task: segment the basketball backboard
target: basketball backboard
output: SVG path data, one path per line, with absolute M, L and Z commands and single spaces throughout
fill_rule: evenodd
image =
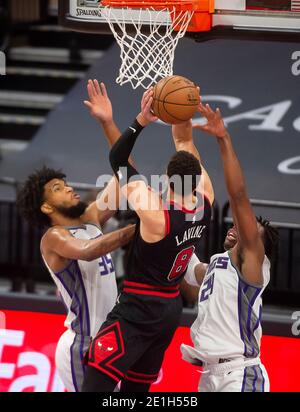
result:
M 210 31 L 206 31 L 186 34 L 193 37 L 198 41 L 227 37 L 240 39 L 241 38 L 273 39 L 281 41 L 299 41 L 300 37 L 300 0 L 214 0 L 214 11 L 212 15 L 212 26 Z M 80 31 L 100 33 L 111 33 L 107 24 L 104 16 L 105 10 L 101 5 L 101 1 L 97 0 L 62 0 L 59 2 L 60 8 L 60 23 L 64 26 L 76 31 Z M 169 24 L 170 18 L 168 12 L 160 13 L 160 18 Z M 128 9 L 125 13 L 125 22 L 127 12 L 129 21 L 138 10 Z M 150 14 L 145 13 L 145 25 Z

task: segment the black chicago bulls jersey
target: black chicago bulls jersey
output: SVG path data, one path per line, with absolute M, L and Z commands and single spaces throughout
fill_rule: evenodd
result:
M 203 197 L 201 201 L 202 204 L 192 211 L 186 209 L 173 202 L 166 203 L 165 208 L 166 236 L 160 241 L 153 243 L 145 242 L 141 237 L 139 228 L 137 229 L 130 256 L 126 273 L 125 287 L 130 285 L 133 282 L 163 287 L 174 286 L 179 284 L 186 271 L 189 261 L 211 220 L 211 205 L 207 198 Z
M 103 390 L 103 374 L 112 378 L 111 391 L 114 386 L 113 379 L 117 382 L 121 379 L 129 384 L 130 391 L 137 391 L 146 390 L 144 385 L 149 385 L 157 379 L 163 360 L 165 351 L 169 345 L 179 324 L 182 310 L 182 303 L 179 288 L 179 284 L 186 271 L 190 259 L 198 243 L 211 220 L 211 205 L 205 197 L 202 205 L 193 211 L 186 210 L 173 203 L 167 204 L 165 209 L 166 235 L 161 241 L 154 243 L 147 243 L 141 237 L 138 227 L 129 258 L 126 280 L 124 282 L 122 291 L 114 308 L 108 315 L 106 320 L 102 325 L 90 348 L 87 359 L 90 368 L 87 373 L 85 391 L 95 390 L 96 381 L 99 391 Z M 100 373 L 96 378 L 90 369 L 96 368 Z

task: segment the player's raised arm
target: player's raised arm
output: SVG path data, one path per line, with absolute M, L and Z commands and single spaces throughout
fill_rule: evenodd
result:
M 105 84 L 101 81 L 100 85 L 97 80 L 88 80 L 87 89 L 89 100 L 84 101 L 85 106 L 89 109 L 91 116 L 93 116 L 102 127 L 110 148 L 114 145 L 121 135 L 120 131 L 113 119 L 113 111 L 112 104 L 109 98 Z M 96 220 L 101 224 L 105 223 L 108 219 L 114 215 L 119 204 L 120 190 L 117 179 L 114 176 L 102 192 L 100 197 L 97 201 L 92 203 L 87 210 L 85 214 L 89 215 L 91 220 Z M 113 207 L 109 208 L 107 206 L 108 204 Z M 132 163 L 132 159 L 128 160 Z
M 123 194 L 127 199 L 129 203 L 137 213 L 141 221 L 141 233 L 144 239 L 153 242 L 159 240 L 164 236 L 165 230 L 165 219 L 162 202 L 159 194 L 149 189 L 149 187 L 133 165 L 130 164 L 128 160 L 137 139 L 143 128 L 151 122 L 158 120 L 151 112 L 151 108 L 153 91 L 150 89 L 144 93 L 141 104 L 142 110 L 129 128 L 127 128 L 120 138 L 115 144 L 111 150 L 110 155 L 110 162 L 113 170 L 118 179 Z
M 214 201 L 214 191 L 212 183 L 210 178 L 205 168 L 204 167 L 198 150 L 194 143 L 193 136 L 192 121 L 190 120 L 179 124 L 172 126 L 172 130 L 173 140 L 175 145 L 176 151 L 186 151 L 194 155 L 199 161 L 201 165 L 202 173 L 202 177 L 204 180 L 204 192 L 206 196 L 209 200 L 212 205 Z
M 199 111 L 207 120 L 207 124 L 203 126 L 198 126 L 198 128 L 207 133 L 216 136 L 219 146 L 223 163 L 224 172 L 227 190 L 229 195 L 230 203 L 239 240 L 238 244 L 240 245 L 237 259 L 243 275 L 247 281 L 260 285 L 263 284 L 262 267 L 265 252 L 263 242 L 259 233 L 257 221 L 252 208 L 247 192 L 243 173 L 238 159 L 234 150 L 230 136 L 226 129 L 219 109 L 213 111 L 208 104 L 204 106 L 200 103 Z

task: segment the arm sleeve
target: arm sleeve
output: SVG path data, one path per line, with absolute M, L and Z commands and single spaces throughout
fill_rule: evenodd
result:
M 201 263 L 195 253 L 194 253 L 191 258 L 185 275 L 184 278 L 187 283 L 192 286 L 196 286 L 199 287 L 199 284 L 195 276 L 195 267 L 199 264 Z
M 110 163 L 113 170 L 117 178 L 122 186 L 128 183 L 129 179 L 134 176 L 137 178 L 134 180 L 141 180 L 137 170 L 130 164 L 128 160 L 133 148 L 136 141 L 143 128 L 138 122 L 139 121 L 135 120 L 130 127 L 128 127 L 111 149 L 109 157 Z

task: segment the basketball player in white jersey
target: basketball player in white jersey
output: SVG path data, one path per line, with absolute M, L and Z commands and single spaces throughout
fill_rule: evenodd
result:
M 88 206 L 80 200 L 80 196 L 65 182 L 65 175 L 61 172 L 45 167 L 29 176 L 18 196 L 18 206 L 24 217 L 32 224 L 50 227 L 44 235 L 41 241 L 41 251 L 43 259 L 58 289 L 67 310 L 65 325 L 67 329 L 58 342 L 56 353 L 56 364 L 61 378 L 68 391 L 80 391 L 85 371 L 83 363 L 83 357 L 89 346 L 91 341 L 113 307 L 117 297 L 117 290 L 114 267 L 110 254 L 114 250 L 128 243 L 134 234 L 135 225 L 103 235 L 100 227 L 115 213 L 115 210 L 99 210 L 95 202 Z M 86 104 L 103 127 L 110 145 L 114 144 L 121 134 L 113 122 L 111 105 L 105 89 L 100 90 L 98 82 L 88 81 L 88 91 L 90 99 Z M 117 181 L 114 177 L 100 196 L 104 199 L 108 196 L 116 196 L 116 206 L 118 201 Z
M 200 285 L 198 309 L 198 316 L 191 328 L 191 336 L 194 347 L 181 344 L 182 358 L 196 365 L 203 365 L 203 371 L 198 388 L 200 392 L 269 392 L 269 380 L 265 367 L 261 364 L 260 357 L 262 294 L 270 279 L 270 260 L 277 247 L 278 233 L 268 222 L 255 218 L 247 193 L 243 174 L 228 132 L 225 127 L 219 110 L 213 111 L 209 106 L 200 104 L 199 111 L 207 120 L 206 126 L 197 126 L 204 132 L 216 136 L 222 158 L 226 184 L 235 226 L 228 231 L 224 245 L 226 252 L 212 256 L 209 265 L 200 262 L 194 255 L 190 263 L 185 279 L 191 285 Z M 190 135 L 186 134 L 187 143 L 192 136 L 190 124 Z

